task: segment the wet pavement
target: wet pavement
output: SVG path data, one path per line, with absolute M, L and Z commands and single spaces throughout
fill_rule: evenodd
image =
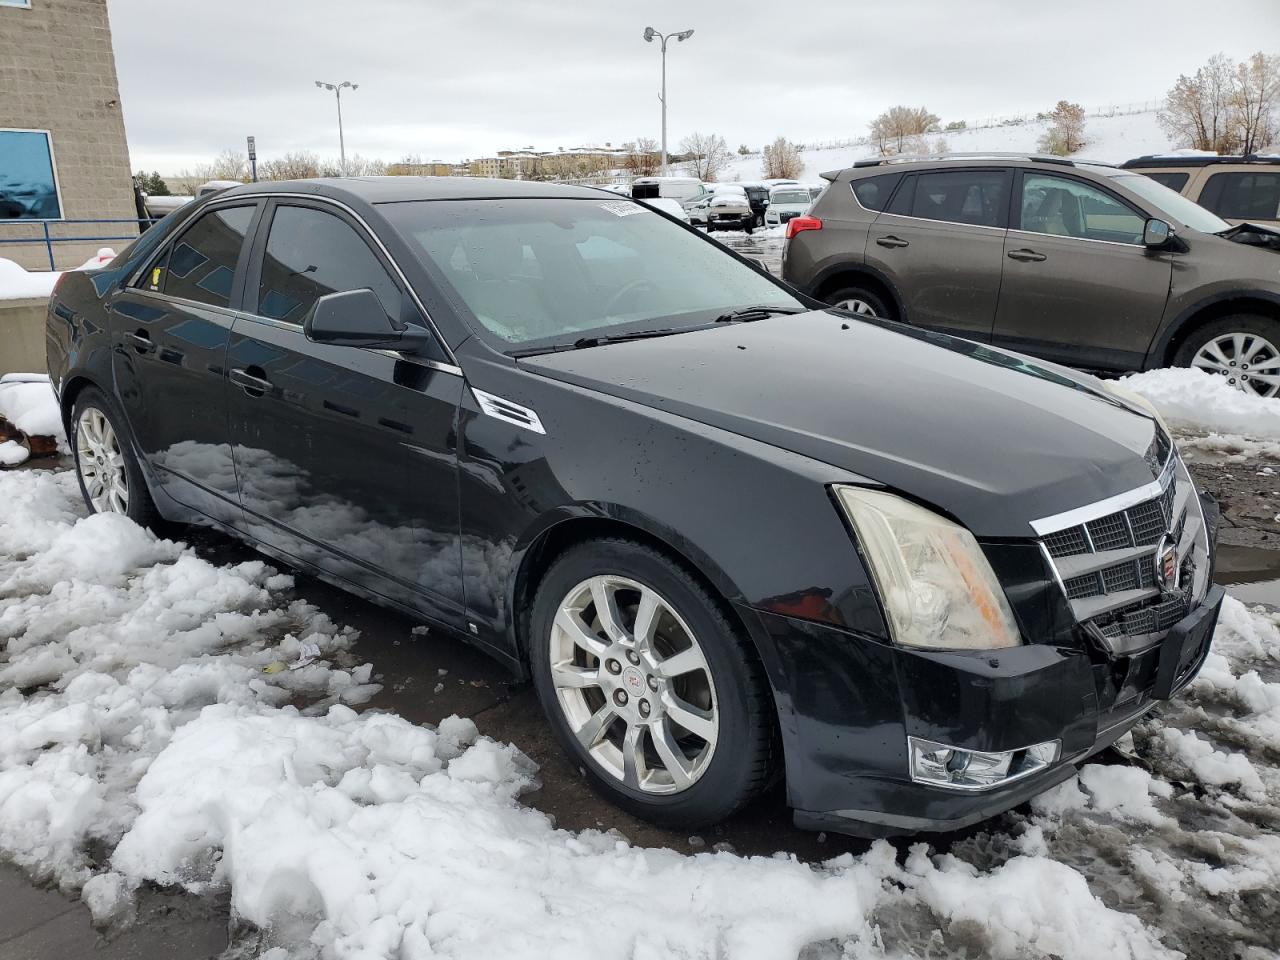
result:
M 718 230 L 710 235 L 718 241 L 743 256 L 759 259 L 776 276 L 781 276 L 781 257 L 785 240 L 780 236 L 766 236 L 764 230 L 756 230 L 749 234 L 742 231 L 726 231 Z

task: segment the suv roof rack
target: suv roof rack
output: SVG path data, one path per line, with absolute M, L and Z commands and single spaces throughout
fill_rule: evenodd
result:
M 907 154 L 863 159 L 853 162 L 851 168 L 862 168 L 899 163 L 924 162 L 938 162 L 954 160 L 970 162 L 976 160 L 1019 160 L 1073 167 L 1079 165 L 1077 161 L 1061 156 L 1028 152 L 976 151 L 978 152 L 959 152 L 940 154 Z M 1112 166 L 1100 161 L 1086 160 L 1081 162 L 1099 166 Z
M 1140 167 L 1200 167 L 1221 164 L 1245 164 L 1280 165 L 1280 155 L 1266 155 L 1252 154 L 1240 156 L 1218 156 L 1151 154 L 1126 161 L 1120 165 L 1120 169 L 1130 169 Z

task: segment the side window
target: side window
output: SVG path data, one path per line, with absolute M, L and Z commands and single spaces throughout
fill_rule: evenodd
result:
M 256 312 L 260 316 L 301 324 L 317 299 L 330 293 L 366 288 L 373 290 L 390 317 L 399 318 L 401 310 L 401 290 L 357 231 L 338 216 L 308 207 L 278 206 L 272 219 L 261 270 Z
M 903 179 L 901 184 L 893 194 L 892 199 L 885 211 L 892 214 L 907 216 L 911 215 L 915 189 L 915 184 L 918 178 L 916 175 L 907 175 Z
M 1190 177 L 1187 172 L 1166 171 L 1166 172 L 1155 171 L 1144 174 L 1164 186 L 1177 192 L 1181 192 Z
M 1024 173 L 1020 217 L 1021 229 L 1025 231 L 1083 239 L 1133 244 L 1141 244 L 1146 219 L 1117 199 L 1101 190 L 1079 181 L 1051 175 Z
M 918 175 L 909 215 L 918 218 L 992 227 L 1004 226 L 1003 211 L 1008 190 L 1009 174 L 999 171 L 959 170 L 922 173 Z
M 1222 218 L 1241 220 L 1280 220 L 1280 171 L 1261 171 L 1213 173 L 1202 191 L 1200 203 Z
M 199 216 L 170 246 L 168 250 L 140 280 L 139 285 L 146 289 L 157 290 L 169 295 L 220 307 L 229 307 L 236 265 L 255 211 L 254 205 L 216 208 Z
M 888 203 L 894 187 L 900 177 L 898 173 L 861 179 L 854 183 L 853 191 L 859 203 L 868 210 L 875 211 L 883 211 Z

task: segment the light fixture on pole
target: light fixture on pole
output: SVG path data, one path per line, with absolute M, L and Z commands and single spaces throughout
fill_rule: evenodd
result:
M 341 90 L 346 87 L 353 91 L 358 88 L 358 84 L 346 80 L 336 84 L 317 80 L 315 83 L 316 87 L 334 91 L 337 102 L 338 121 L 340 144 L 340 160 L 342 175 L 345 176 L 347 171 L 345 160 L 345 146 L 342 122 L 341 97 Z
M 665 60 L 668 40 L 674 38 L 678 42 L 682 42 L 692 36 L 694 32 L 692 29 L 666 35 L 662 34 L 650 27 L 646 27 L 643 35 L 645 42 L 652 42 L 657 37 L 660 41 L 662 60 L 662 85 L 660 99 L 662 106 L 662 144 L 661 165 L 663 174 L 666 175 L 668 171 L 667 129 L 666 71 Z

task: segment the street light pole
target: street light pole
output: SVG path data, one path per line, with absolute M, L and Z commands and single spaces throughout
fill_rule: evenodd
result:
M 349 81 L 344 81 L 335 84 L 317 80 L 315 83 L 316 87 L 330 90 L 334 92 L 336 97 L 340 147 L 340 160 L 342 175 L 346 176 L 347 170 L 345 159 L 345 145 L 342 120 L 341 101 L 341 90 L 346 87 L 353 91 L 358 89 L 358 85 Z
M 666 59 L 667 43 L 669 39 L 674 38 L 678 42 L 682 42 L 694 34 L 692 29 L 665 35 L 656 31 L 651 27 L 646 27 L 643 36 L 646 42 L 651 42 L 656 38 L 660 39 L 661 58 L 662 62 L 661 71 L 661 88 L 660 101 L 662 105 L 662 143 L 661 164 L 663 176 L 668 173 L 667 120 L 666 75 Z

